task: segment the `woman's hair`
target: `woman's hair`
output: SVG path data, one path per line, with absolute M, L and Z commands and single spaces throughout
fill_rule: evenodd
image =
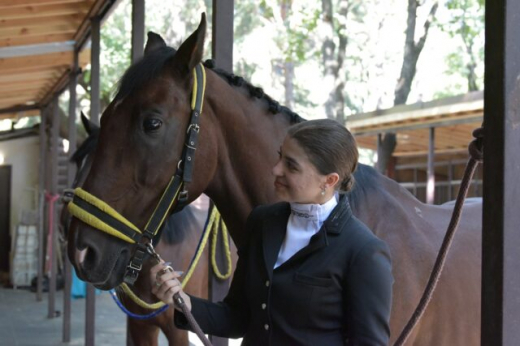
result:
M 343 126 L 334 120 L 328 119 L 321 119 L 299 123 L 290 127 L 288 131 L 288 136 L 297 141 L 309 157 L 310 162 L 314 165 L 320 174 L 325 175 L 336 172 L 339 176 L 339 183 L 336 187 L 339 191 L 347 192 L 351 189 L 354 183 L 353 173 L 357 167 L 358 159 L 358 151 L 356 142 L 352 134 Z

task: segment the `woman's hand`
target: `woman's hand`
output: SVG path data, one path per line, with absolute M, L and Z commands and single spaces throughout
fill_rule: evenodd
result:
M 185 302 L 187 307 L 191 312 L 191 301 L 189 296 L 183 292 L 181 284 L 178 279 L 181 275 L 181 273 L 175 271 L 169 266 L 162 262 L 151 268 L 150 277 L 152 284 L 152 292 L 155 296 L 166 304 L 174 304 L 173 297 L 178 292 Z M 175 306 L 175 308 L 180 309 L 180 307 Z

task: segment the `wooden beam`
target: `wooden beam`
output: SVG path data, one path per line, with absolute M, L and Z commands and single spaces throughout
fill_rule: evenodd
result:
M 485 10 L 485 50 L 484 133 L 484 185 L 483 194 L 482 283 L 481 346 L 517 345 L 520 339 L 520 329 L 517 324 L 520 319 L 520 277 L 517 272 L 520 267 L 520 233 L 517 228 L 520 223 L 520 214 L 517 209 L 520 204 L 520 128 L 519 95 L 520 85 L 518 79 L 520 75 L 520 49 L 518 19 L 520 12 L 520 2 L 509 0 L 486 1 Z
M 131 58 L 132 64 L 138 60 L 142 57 L 144 52 L 145 20 L 145 0 L 132 0 L 132 37 Z
M 74 57 L 74 63 L 70 74 L 69 83 L 69 95 L 68 126 L 68 140 L 69 140 L 67 186 L 72 187 L 76 173 L 76 165 L 70 159 L 76 150 L 77 132 L 76 122 L 77 116 L 77 97 L 76 90 L 79 72 L 79 60 L 78 53 L 76 50 Z M 62 343 L 66 343 L 70 342 L 71 336 L 71 297 L 72 275 L 72 269 L 70 260 L 65 257 L 64 264 L 64 287 L 63 304 L 64 308 L 63 319 Z
M 71 33 L 75 32 L 77 25 L 74 23 L 68 23 L 53 25 L 53 24 L 37 22 L 32 27 L 20 28 L 5 28 L 0 31 L 0 39 L 4 39 L 12 37 L 22 37 L 39 36 L 52 34 L 56 34 Z
M 20 7 L 33 6 L 44 6 L 57 4 L 72 3 L 78 3 L 93 2 L 93 0 L 0 0 L 0 9 Z
M 29 102 L 32 101 L 36 104 L 37 99 L 36 101 L 34 98 L 25 96 L 20 96 L 22 97 L 15 97 L 11 98 L 8 100 L 4 100 L 0 99 L 0 109 L 7 109 L 19 107 L 24 106 Z
M 65 65 L 71 67 L 73 60 L 73 51 L 62 52 L 40 55 L 10 58 L 0 58 L 0 74 L 9 71 L 13 74 L 13 71 L 31 71 L 31 69 L 42 69 L 52 67 L 57 67 Z
M 10 7 L 3 8 L 0 12 L 0 21 L 25 18 L 31 18 L 34 20 L 41 18 L 52 16 L 71 15 L 83 14 L 86 15 L 90 9 L 91 4 L 87 2 L 83 3 L 68 3 L 48 5 L 36 6 Z
M 436 127 L 454 126 L 456 125 L 472 123 L 481 123 L 483 118 L 481 114 L 473 114 L 471 115 L 467 115 L 455 117 L 449 119 L 443 118 L 438 120 L 437 118 L 410 123 L 390 123 L 378 126 L 368 127 L 352 127 L 349 121 L 349 129 L 355 136 L 363 136 L 376 135 L 377 133 L 398 132 Z
M 59 230 L 58 225 L 58 215 L 56 205 L 53 210 L 53 223 L 49 224 L 49 232 L 51 244 L 49 256 L 51 265 L 50 270 L 49 285 L 48 318 L 56 318 L 55 297 L 57 286 L 57 271 L 58 253 L 57 248 L 58 244 L 58 234 Z M 59 125 L 60 121 L 59 110 L 59 105 L 58 94 L 53 98 L 52 113 L 51 134 L 50 143 L 50 153 L 49 155 L 51 168 L 50 171 L 51 184 L 50 189 L 50 193 L 53 195 L 57 194 L 58 182 L 58 164 L 59 142 Z
M 66 70 L 56 83 L 49 89 L 47 90 L 43 90 L 43 93 L 39 96 L 41 96 L 38 103 L 41 105 L 45 105 L 50 102 L 54 96 L 62 92 L 63 92 L 69 81 L 70 69 Z
M 435 192 L 435 171 L 434 167 L 435 155 L 435 128 L 431 127 L 429 131 L 428 155 L 427 183 L 426 200 L 428 204 L 434 204 Z
M 40 111 L 37 106 L 33 105 L 35 106 L 22 106 L 7 108 L 0 109 L 0 115 L 8 115 L 13 113 L 24 112 L 36 112 L 37 115 L 41 114 L 40 113 Z
M 100 106 L 100 18 L 94 18 L 92 21 L 91 58 L 91 70 L 90 81 L 91 91 L 90 89 L 91 96 L 90 119 L 93 123 L 99 125 L 100 121 L 100 115 L 101 111 Z
M 74 36 L 74 33 L 54 33 L 52 34 L 37 35 L 26 37 L 28 36 L 21 36 L 4 38 L 0 39 L 0 47 L 12 47 L 26 45 L 45 43 L 60 42 L 72 40 Z
M 76 48 L 80 51 L 89 37 L 91 32 L 91 20 L 96 17 L 103 18 L 106 13 L 113 7 L 115 3 L 119 2 L 121 0 L 97 0 L 90 8 L 88 15 L 85 18 L 74 35 L 74 39 L 77 43 Z
M 30 17 L 26 18 L 6 19 L 0 21 L 0 29 L 12 29 L 16 28 L 21 29 L 33 27 L 48 26 L 53 26 L 63 24 L 69 24 L 71 23 L 77 26 L 80 24 L 84 16 L 83 14 L 77 13 L 76 14 L 72 14 L 53 16 L 46 17 L 36 20 Z

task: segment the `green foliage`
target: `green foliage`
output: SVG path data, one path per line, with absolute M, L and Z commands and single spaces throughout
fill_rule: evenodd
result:
M 485 8 L 483 0 L 446 0 L 446 7 L 449 11 L 450 15 L 447 20 L 438 23 L 439 27 L 452 38 L 458 40 L 459 44 L 456 52 L 450 53 L 447 57 L 447 75 L 453 75 L 457 74 L 469 80 L 476 79 L 476 86 L 466 88 L 467 92 L 474 88 L 482 88 L 483 84 L 483 69 L 484 47 L 484 10 Z

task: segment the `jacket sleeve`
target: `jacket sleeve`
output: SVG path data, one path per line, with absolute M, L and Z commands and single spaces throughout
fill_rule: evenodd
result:
M 234 338 L 243 337 L 247 329 L 249 322 L 249 307 L 247 301 L 245 289 L 247 258 L 250 234 L 253 230 L 252 227 L 258 219 L 253 211 L 248 218 L 246 225 L 247 235 L 243 245 L 238 251 L 238 261 L 228 293 L 222 302 L 214 303 L 207 300 L 191 296 L 192 309 L 191 311 L 195 319 L 203 331 L 207 334 L 221 337 Z M 176 326 L 181 329 L 189 329 L 189 325 L 185 315 L 177 309 L 174 314 L 174 321 Z
M 346 315 L 347 346 L 362 346 L 388 345 L 390 334 L 389 322 L 391 307 L 393 278 L 392 274 L 390 254 L 386 243 L 378 239 L 373 239 L 366 244 L 355 256 L 347 274 L 345 307 Z

